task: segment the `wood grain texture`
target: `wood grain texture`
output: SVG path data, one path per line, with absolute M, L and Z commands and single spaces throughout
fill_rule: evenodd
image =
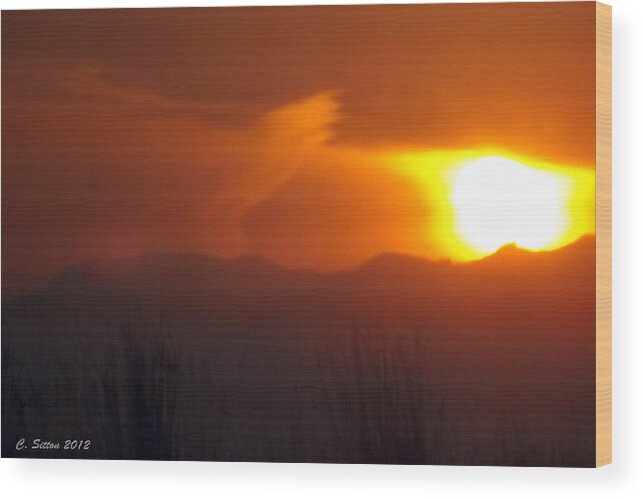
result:
M 612 383 L 611 374 L 612 366 L 611 329 L 611 246 L 612 242 L 611 235 L 611 7 L 597 2 L 596 7 L 596 191 L 596 363 L 596 467 L 611 463 L 612 457 Z

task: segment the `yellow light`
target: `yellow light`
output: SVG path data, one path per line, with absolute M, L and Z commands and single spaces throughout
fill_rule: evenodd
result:
M 468 261 L 478 259 L 493 252 L 503 245 L 513 243 L 529 250 L 552 250 L 566 245 L 586 234 L 595 234 L 595 170 L 590 166 L 573 166 L 554 164 L 499 149 L 488 148 L 476 150 L 442 151 L 397 151 L 384 159 L 395 164 L 422 187 L 426 195 L 427 220 L 423 235 L 418 233 L 418 242 L 412 251 L 432 259 L 446 258 L 457 261 Z
M 451 182 L 452 186 L 451 199 L 455 212 L 456 230 L 463 240 L 479 252 L 490 253 L 510 242 L 527 249 L 540 250 L 551 246 L 561 239 L 571 222 L 566 205 L 572 185 L 571 180 L 562 175 L 533 168 L 510 159 L 497 156 L 488 156 L 468 162 L 454 170 Z

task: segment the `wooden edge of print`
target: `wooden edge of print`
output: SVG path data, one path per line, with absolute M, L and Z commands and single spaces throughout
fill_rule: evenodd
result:
M 611 268 L 612 263 L 611 250 L 612 241 L 611 236 L 611 52 L 612 48 L 611 19 L 611 6 L 596 2 L 596 9 L 596 463 L 597 467 L 611 463 L 612 459 L 612 364 L 611 325 L 612 321 Z

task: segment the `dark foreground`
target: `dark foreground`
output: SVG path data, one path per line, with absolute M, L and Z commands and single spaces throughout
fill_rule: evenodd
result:
M 531 254 L 507 247 L 485 260 L 465 265 L 434 263 L 397 255 L 383 255 L 349 272 L 326 274 L 287 270 L 258 259 L 225 260 L 191 255 L 147 255 L 113 269 L 91 264 L 69 269 L 45 288 L 27 296 L 2 298 L 2 457 L 14 457 L 490 465 L 593 467 L 594 463 L 594 240 L 587 238 L 557 252 Z M 35 438 L 53 443 L 83 439 L 85 449 L 30 449 Z M 26 449 L 15 448 L 24 437 Z

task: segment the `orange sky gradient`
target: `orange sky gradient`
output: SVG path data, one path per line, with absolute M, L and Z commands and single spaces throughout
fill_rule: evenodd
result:
M 226 256 L 256 253 L 284 265 L 329 270 L 353 267 L 380 252 L 402 252 L 434 259 L 466 260 L 481 256 L 457 238 L 447 179 L 455 166 L 480 157 L 498 155 L 568 178 L 574 185 L 569 201 L 571 224 L 551 248 L 593 231 L 593 180 L 595 156 L 595 89 L 594 2 L 538 4 L 534 3 L 390 6 L 42 11 L 4 11 L 2 17 L 2 239 L 3 289 L 13 291 L 32 289 L 75 262 L 126 258 L 147 251 L 197 252 Z

